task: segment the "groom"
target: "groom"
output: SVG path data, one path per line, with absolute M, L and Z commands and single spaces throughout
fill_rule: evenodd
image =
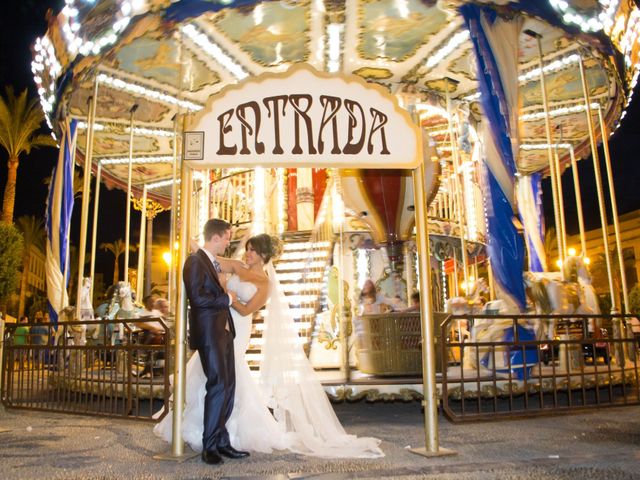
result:
M 231 446 L 228 433 L 225 425 L 231 414 L 233 407 L 235 388 L 235 373 L 233 340 L 235 336 L 235 330 L 229 307 L 235 299 L 235 293 L 226 293 L 218 276 L 220 269 L 215 257 L 224 253 L 230 242 L 231 234 L 231 224 L 219 219 L 209 219 L 204 226 L 204 247 L 188 257 L 183 267 L 183 279 L 187 296 L 191 307 L 189 319 L 190 333 L 190 349 L 197 349 L 207 379 L 204 409 L 204 426 L 202 460 L 209 464 L 223 464 L 221 455 L 231 458 L 240 458 L 248 456 L 248 452 L 238 451 Z

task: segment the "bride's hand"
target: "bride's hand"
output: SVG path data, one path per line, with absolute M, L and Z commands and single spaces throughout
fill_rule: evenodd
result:
M 195 238 L 191 238 L 189 242 L 191 253 L 195 253 L 200 249 L 200 245 L 197 242 Z

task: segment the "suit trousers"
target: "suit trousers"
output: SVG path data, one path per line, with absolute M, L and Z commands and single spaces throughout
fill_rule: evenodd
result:
M 203 369 L 207 379 L 206 384 L 206 392 L 204 406 L 203 450 L 210 450 L 231 445 L 226 427 L 226 423 L 232 413 L 235 393 L 235 371 L 233 337 L 229 331 L 224 330 L 224 334 L 217 340 L 216 344 L 201 346 L 198 350 Z

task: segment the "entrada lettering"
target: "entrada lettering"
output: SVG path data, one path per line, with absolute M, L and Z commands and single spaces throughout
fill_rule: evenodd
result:
M 375 145 L 380 148 L 375 154 L 389 155 L 386 138 L 385 128 L 388 118 L 386 114 L 374 108 L 368 108 L 368 115 L 362 105 L 356 101 L 333 96 L 323 95 L 318 98 L 321 109 L 317 108 L 318 118 L 311 117 L 310 111 L 315 101 L 311 94 L 291 94 L 265 97 L 261 104 L 256 101 L 249 101 L 223 112 L 217 117 L 219 128 L 219 145 L 217 155 L 239 155 L 262 154 L 266 151 L 265 141 L 274 155 L 290 154 L 295 155 L 309 155 L 322 154 L 330 148 L 330 154 L 358 155 L 365 147 L 369 155 L 374 154 Z M 288 115 L 293 115 L 293 146 L 289 152 L 284 151 L 282 143 L 282 120 Z M 341 145 L 339 141 L 339 119 L 346 120 L 347 140 Z M 265 122 L 271 122 L 272 126 L 273 138 L 261 138 L 261 128 Z M 238 143 L 233 143 L 232 136 L 233 129 L 239 129 L 240 134 Z M 346 115 L 338 115 L 342 108 Z

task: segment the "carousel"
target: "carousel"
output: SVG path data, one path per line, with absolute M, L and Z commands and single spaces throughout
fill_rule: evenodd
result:
M 126 243 L 144 247 L 148 220 L 160 207 L 171 211 L 169 299 L 177 318 L 184 303 L 179 278 L 188 238 L 197 237 L 206 219 L 217 216 L 235 225 L 232 256 L 241 257 L 246 236 L 264 231 L 282 238 L 284 249 L 275 267 L 296 317 L 301 342 L 330 395 L 338 399 L 409 399 L 422 397 L 421 307 L 437 330 L 436 343 L 455 337 L 460 341 L 482 341 L 482 328 L 458 321 L 438 334 L 448 313 L 488 312 L 488 305 L 499 313 L 567 313 L 545 309 L 525 292 L 524 271 L 532 284 L 550 278 L 579 285 L 578 278 L 566 272 L 578 260 L 587 264 L 578 161 L 591 155 L 598 166 L 598 144 L 604 144 L 606 172 L 595 169 L 614 314 L 628 311 L 627 281 L 622 277 L 621 302 L 613 289 L 615 269 L 608 249 L 621 247 L 617 228 L 610 248 L 605 211 L 608 205 L 617 214 L 607 140 L 623 117 L 639 75 L 640 10 L 631 1 L 556 1 L 360 0 L 252 1 L 68 0 L 60 13 L 50 15 L 48 32 L 35 43 L 32 69 L 52 135 L 62 138 L 65 122 L 77 121 L 76 163 L 85 169 L 85 192 L 90 181 L 127 191 Z M 368 86 L 394 103 L 419 131 L 424 204 L 418 206 L 411 160 L 384 156 L 405 137 L 392 133 L 383 111 L 352 96 L 352 85 Z M 87 250 L 91 267 L 78 278 L 94 275 L 96 225 L 105 206 L 94 197 L 91 221 L 89 196 L 83 197 L 80 266 Z M 572 175 L 582 244 L 568 246 L 562 175 Z M 124 282 L 133 283 L 139 299 L 147 295 L 143 252 L 137 266 L 130 265 L 127 252 Z M 246 359 L 258 375 L 264 326 L 258 311 Z M 546 248 L 542 201 L 553 203 L 556 239 L 552 258 Z M 467 367 L 458 347 L 438 363 L 439 373 Z M 304 89 L 307 75 L 311 86 L 317 79 L 336 80 L 336 89 L 319 96 Z M 244 84 L 263 84 L 260 102 L 242 98 Z M 417 238 L 427 231 L 430 254 L 422 269 Z M 299 90 L 283 91 L 270 82 L 296 77 Z M 552 198 L 542 198 L 541 180 L 548 175 L 552 186 Z M 130 223 L 134 203 L 143 211 L 140 228 Z M 202 119 L 212 117 L 214 129 L 198 137 Z M 416 213 L 425 208 L 427 224 L 417 229 Z M 553 326 L 535 336 L 554 340 Z

